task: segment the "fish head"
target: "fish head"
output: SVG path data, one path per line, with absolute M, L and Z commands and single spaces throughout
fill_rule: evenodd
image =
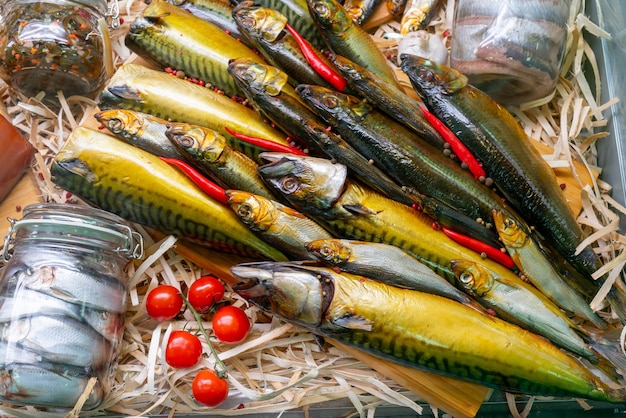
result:
M 212 162 L 217 161 L 222 154 L 226 145 L 225 139 L 215 131 L 204 127 L 178 122 L 169 122 L 167 126 L 165 133 L 168 138 L 176 147 L 195 158 L 201 159 L 208 162 Z
M 352 19 L 343 6 L 337 0 L 307 0 L 309 11 L 313 19 L 323 32 L 328 31 L 336 35 L 343 34 L 353 23 Z
M 347 58 L 336 54 L 331 54 L 330 58 L 333 63 L 343 76 L 348 79 L 354 81 L 360 80 L 358 81 L 364 80 L 373 76 L 375 77 L 374 73 L 366 69 L 358 64 Z M 378 82 L 383 82 L 380 78 L 376 77 L 376 80 L 372 80 L 375 84 Z
M 288 82 L 288 75 L 282 71 L 275 67 L 255 62 L 251 59 L 242 57 L 230 60 L 228 67 L 228 71 L 240 87 L 245 91 L 250 90 L 265 93 L 271 96 L 275 96 L 281 93 L 282 89 Z
M 264 262 L 254 262 L 236 265 L 231 267 L 231 272 L 241 282 L 232 287 L 234 291 L 261 309 L 289 321 L 307 327 L 315 327 L 321 323 L 328 298 L 332 296 L 332 282 L 323 279 L 317 272 L 288 263 Z
M 450 261 L 450 266 L 462 290 L 473 296 L 482 297 L 490 291 L 495 281 L 495 274 L 484 266 L 473 261 L 457 259 Z
M 227 199 L 227 203 L 243 223 L 255 231 L 266 231 L 274 224 L 277 218 L 276 213 L 277 210 L 272 201 L 261 196 L 249 192 L 237 190 L 226 190 Z
M 233 8 L 232 14 L 235 21 L 242 31 L 254 39 L 263 39 L 269 42 L 276 41 L 284 29 L 287 22 L 286 16 L 274 9 L 255 5 L 253 1 L 245 1 L 240 3 Z
M 501 240 L 506 247 L 520 248 L 529 243 L 530 238 L 524 231 L 519 223 L 515 221 L 512 217 L 505 215 L 502 211 L 494 210 L 493 213 L 493 217 L 494 225 L 498 233 Z
M 340 265 L 348 261 L 352 254 L 352 249 L 344 240 L 338 239 L 321 239 L 307 242 L 305 246 L 308 252 L 320 259 L 328 262 L 334 265 Z
M 339 198 L 343 192 L 347 181 L 347 166 L 327 159 L 308 156 L 300 156 L 286 153 L 264 152 L 259 155 L 261 159 L 267 163 L 258 167 L 257 169 L 262 178 L 275 189 L 281 193 L 289 201 L 296 206 L 304 206 L 320 210 L 328 210 Z
M 401 64 L 401 68 L 409 77 L 413 86 L 421 95 L 436 94 L 441 94 L 450 95 L 463 88 L 468 84 L 468 80 L 466 76 L 456 70 L 441 64 L 437 64 L 432 60 L 414 55 L 410 54 L 403 54 L 400 56 Z
M 320 113 L 322 117 L 330 123 L 348 119 L 362 120 L 372 109 L 368 103 L 353 96 L 320 86 L 309 85 L 301 84 L 296 87 L 297 94 L 308 104 Z M 351 117 L 345 117 L 348 113 Z
M 141 133 L 145 125 L 143 117 L 137 112 L 125 109 L 111 109 L 101 111 L 94 114 L 94 117 L 111 132 L 126 139 L 131 139 Z

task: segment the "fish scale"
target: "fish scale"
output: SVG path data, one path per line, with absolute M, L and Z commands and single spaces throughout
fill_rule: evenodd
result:
M 431 111 L 449 127 L 484 164 L 485 170 L 513 207 L 523 214 L 527 223 L 535 227 L 545 240 L 587 280 L 596 285 L 602 285 L 606 279 L 606 275 L 596 279 L 592 276 L 602 266 L 602 261 L 589 244 L 578 250 L 585 235 L 560 188 L 554 173 L 538 151 L 531 143 L 518 121 L 507 110 L 481 91 L 468 84 L 465 76 L 452 68 L 441 66 L 419 57 L 403 55 L 401 66 L 414 87 Z M 626 293 L 622 287 L 614 286 L 607 296 L 613 310 L 620 318 L 622 322 L 626 322 Z
M 232 145 L 254 159 L 261 150 L 235 138 L 225 129 L 229 128 L 238 133 L 261 138 L 286 145 L 285 134 L 274 128 L 268 123 L 254 110 L 210 89 L 159 71 L 153 70 L 141 65 L 129 63 L 120 66 L 99 96 L 99 107 L 104 110 L 122 108 L 147 113 L 165 120 L 178 121 L 200 125 L 217 131 L 225 137 L 233 140 Z
M 94 205 L 131 221 L 143 224 L 166 233 L 171 233 L 219 250 L 246 256 L 286 260 L 285 255 L 253 235 L 227 207 L 209 198 L 187 177 L 155 156 L 116 139 L 106 134 L 86 128 L 76 128 L 51 165 L 52 178 L 55 183 Z M 118 177 L 115 172 L 126 173 Z M 110 167 L 116 168 L 114 173 Z
M 126 45 L 134 52 L 143 57 L 157 62 L 163 66 L 168 66 L 184 71 L 186 76 L 202 80 L 223 90 L 228 96 L 241 95 L 240 91 L 227 73 L 226 68 L 231 58 L 246 57 L 263 63 L 263 58 L 213 24 L 176 7 L 162 0 L 153 0 L 140 16 L 135 19 L 125 39 Z
M 567 396 L 613 402 L 624 402 L 625 395 L 622 389 L 615 389 L 604 381 L 599 370 L 593 371 L 546 340 L 509 323 L 439 296 L 390 286 L 358 276 L 336 272 L 331 269 L 304 266 L 291 263 L 262 263 L 235 264 L 230 271 L 241 281 L 233 290 L 263 310 L 305 328 L 318 335 L 332 338 L 368 352 L 376 356 L 405 365 L 449 375 L 515 393 L 523 392 L 532 395 Z

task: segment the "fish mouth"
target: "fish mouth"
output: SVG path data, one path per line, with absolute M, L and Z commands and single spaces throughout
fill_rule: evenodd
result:
M 295 161 L 291 159 L 287 153 L 273 152 L 264 152 L 258 155 L 259 157 L 265 164 L 258 166 L 257 170 L 263 177 L 270 178 L 280 178 L 293 172 L 297 165 Z
M 310 85 L 306 84 L 300 84 L 295 87 L 296 94 L 297 93 L 300 97 L 307 96 L 310 94 L 311 89 Z
M 262 268 L 241 264 L 230 267 L 231 273 L 240 281 L 232 286 L 233 290 L 239 295 L 248 300 L 261 309 L 268 312 L 272 311 L 271 290 L 272 276 L 271 272 Z

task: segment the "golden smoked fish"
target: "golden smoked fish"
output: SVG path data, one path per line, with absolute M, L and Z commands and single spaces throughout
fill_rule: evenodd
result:
M 51 170 L 53 182 L 93 205 L 116 214 L 127 220 L 148 226 L 165 233 L 174 234 L 218 250 L 251 257 L 260 257 L 273 260 L 287 260 L 284 255 L 257 237 L 245 227 L 228 207 L 208 197 L 186 176 L 157 157 L 103 133 L 83 127 L 75 129 L 52 163 Z
M 508 391 L 534 395 L 567 396 L 613 402 L 623 402 L 625 398 L 623 389 L 615 389 L 606 381 L 583 364 L 542 338 L 504 321 L 442 297 L 412 290 L 398 288 L 358 276 L 338 273 L 330 269 L 308 267 L 287 263 L 260 262 L 235 265 L 230 270 L 242 282 L 235 286 L 235 291 L 263 310 L 308 329 L 315 334 L 329 337 L 366 351 L 378 357 L 413 367 L 425 369 Z
M 163 119 L 200 125 L 217 131 L 225 137 L 237 141 L 227 130 L 228 127 L 235 132 L 276 142 L 288 146 L 285 134 L 271 126 L 255 111 L 213 90 L 178 78 L 163 72 L 150 69 L 144 66 L 128 63 L 119 68 L 100 94 L 99 105 L 102 110 L 120 108 L 144 112 Z

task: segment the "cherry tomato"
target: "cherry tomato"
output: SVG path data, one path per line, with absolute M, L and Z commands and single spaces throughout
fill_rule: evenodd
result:
M 240 308 L 229 305 L 219 308 L 213 317 L 212 322 L 212 328 L 217 338 L 221 341 L 227 343 L 237 343 L 242 341 L 246 338 L 251 326 L 250 321 L 244 311 Z
M 213 370 L 205 369 L 198 372 L 192 383 L 192 393 L 197 401 L 202 404 L 213 407 L 222 403 L 228 397 L 228 384 L 226 380 L 217 376 L 217 375 Z
M 171 332 L 166 346 L 165 357 L 166 363 L 175 368 L 186 368 L 194 366 L 199 362 L 203 351 L 201 342 L 197 336 L 187 331 L 181 330 Z
M 188 295 L 188 299 L 190 303 L 197 312 L 202 313 L 208 312 L 215 302 L 222 300 L 225 292 L 224 286 L 220 280 L 212 276 L 204 276 L 199 278 L 190 285 Z
M 179 290 L 173 286 L 167 285 L 159 285 L 148 293 L 146 297 L 146 310 L 151 317 L 158 321 L 164 321 L 172 319 L 178 315 L 184 303 Z

